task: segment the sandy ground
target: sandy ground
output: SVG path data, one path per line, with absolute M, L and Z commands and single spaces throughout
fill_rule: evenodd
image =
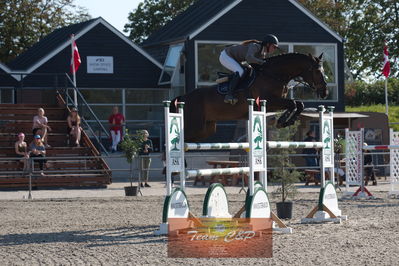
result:
M 21 199 L 27 195 L 27 191 L 0 192 L 0 265 L 171 265 L 175 264 L 198 265 L 262 264 L 269 265 L 399 265 L 399 199 L 387 199 L 386 194 L 389 185 L 380 185 L 376 187 L 370 187 L 378 199 L 372 200 L 350 200 L 340 201 L 340 207 L 345 215 L 349 215 L 349 220 L 340 224 L 301 225 L 300 221 L 316 204 L 318 195 L 316 187 L 301 187 L 294 206 L 294 218 L 287 222 L 295 231 L 291 235 L 276 233 L 273 237 L 273 258 L 257 259 L 173 259 L 167 257 L 167 237 L 153 235 L 153 231 L 157 229 L 161 219 L 164 188 L 162 183 L 155 183 L 151 189 L 146 188 L 142 197 L 124 197 L 122 184 L 113 184 L 109 189 L 83 190 L 60 190 L 32 191 L 33 200 Z M 206 188 L 190 188 L 187 192 L 193 213 L 200 214 Z M 228 188 L 231 212 L 237 211 L 243 204 L 244 194 L 238 194 L 238 188 Z

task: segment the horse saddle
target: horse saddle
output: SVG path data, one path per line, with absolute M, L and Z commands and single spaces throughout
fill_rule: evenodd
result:
M 256 77 L 256 74 L 253 68 L 248 67 L 244 67 L 244 73 L 243 77 L 241 77 L 238 83 L 238 84 L 234 90 L 234 92 L 245 90 L 251 86 L 254 81 Z M 234 74 L 232 74 L 221 72 L 217 72 L 218 78 L 216 81 L 217 83 L 217 92 L 222 95 L 226 95 L 228 92 L 229 87 L 229 83 L 231 79 Z

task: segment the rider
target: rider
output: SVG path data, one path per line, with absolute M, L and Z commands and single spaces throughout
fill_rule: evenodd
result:
M 247 40 L 238 45 L 229 46 L 222 51 L 219 58 L 220 63 L 225 67 L 230 70 L 234 73 L 230 79 L 228 91 L 223 102 L 227 103 L 234 104 L 238 101 L 236 100 L 233 95 L 234 90 L 238 83 L 239 79 L 244 75 L 244 71 L 240 63 L 245 61 L 249 64 L 257 64 L 262 65 L 265 61 L 266 55 L 273 53 L 278 46 L 278 41 L 277 37 L 271 34 L 267 34 L 263 40 L 264 41 L 252 40 Z

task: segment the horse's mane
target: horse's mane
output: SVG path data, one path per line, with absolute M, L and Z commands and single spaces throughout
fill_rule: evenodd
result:
M 310 58 L 309 55 L 307 55 L 299 53 L 286 53 L 284 54 L 276 55 L 268 58 L 267 61 L 271 62 L 269 63 L 276 62 L 276 60 L 285 59 L 292 59 L 301 58 L 311 60 L 311 56 Z

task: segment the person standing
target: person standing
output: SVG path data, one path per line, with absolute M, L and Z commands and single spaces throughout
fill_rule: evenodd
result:
M 317 150 L 314 148 L 305 148 L 307 149 L 303 149 L 303 153 L 307 155 L 305 156 L 306 166 L 311 167 L 313 167 L 318 166 L 317 155 Z M 306 142 L 316 142 L 315 133 L 313 130 L 309 130 L 306 134 L 307 137 L 303 140 Z
M 117 106 L 114 106 L 112 112 L 112 113 L 108 120 L 110 125 L 110 132 L 112 140 L 111 152 L 116 152 L 117 150 L 117 146 L 121 140 L 122 139 L 122 135 L 123 125 L 125 121 L 125 116 L 124 118 L 123 114 L 119 113 L 119 110 Z
M 149 176 L 149 170 L 151 162 L 151 157 L 150 159 L 149 155 L 153 150 L 153 146 L 152 142 L 149 138 L 149 134 L 147 130 L 143 130 L 142 132 L 143 136 L 143 140 L 142 147 L 139 153 L 141 161 L 141 177 L 143 182 L 143 179 L 145 183 L 144 186 L 142 182 L 141 182 L 140 186 L 143 187 L 152 187 L 148 184 Z

